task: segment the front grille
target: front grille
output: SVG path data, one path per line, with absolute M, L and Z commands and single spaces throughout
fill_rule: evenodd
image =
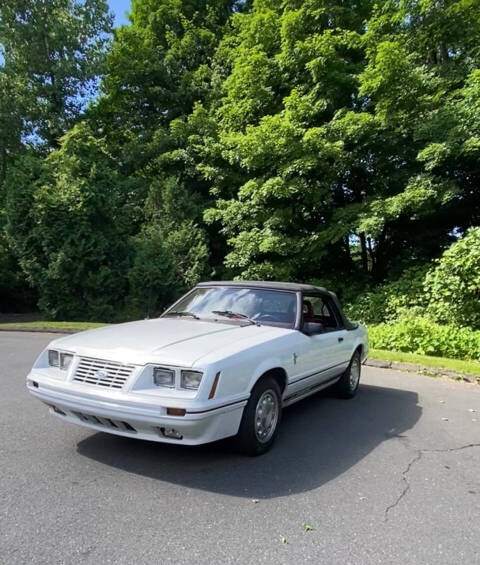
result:
M 124 385 L 136 367 L 131 365 L 127 365 L 115 362 L 89 358 L 80 358 L 73 377 L 73 381 L 81 382 L 87 384 L 117 389 L 121 389 Z

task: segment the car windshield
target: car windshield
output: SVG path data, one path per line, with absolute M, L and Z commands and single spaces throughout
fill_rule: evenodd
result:
M 165 315 L 177 315 L 194 320 L 196 316 L 202 319 L 213 319 L 226 322 L 233 321 L 244 322 L 253 321 L 257 323 L 285 327 L 293 327 L 296 319 L 296 296 L 294 292 L 250 288 L 225 287 L 199 287 L 179 301 Z

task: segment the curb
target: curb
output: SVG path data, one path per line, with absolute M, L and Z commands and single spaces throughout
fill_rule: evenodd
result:
M 379 368 L 383 368 L 409 372 L 421 373 L 431 376 L 442 376 L 475 384 L 480 384 L 480 376 L 467 374 L 448 369 L 436 368 L 428 366 L 404 362 L 395 362 L 372 358 L 367 358 L 364 363 L 365 365 Z

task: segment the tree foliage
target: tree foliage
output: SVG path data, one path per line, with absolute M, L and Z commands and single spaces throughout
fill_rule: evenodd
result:
M 95 137 L 86 124 L 77 124 L 65 137 L 60 148 L 34 167 L 31 157 L 24 158 L 7 177 L 8 194 L 7 209 L 9 220 L 7 230 L 26 276 L 39 293 L 39 307 L 52 318 L 87 318 L 93 313 L 100 318 L 113 319 L 127 289 L 125 274 L 129 265 L 129 253 L 128 238 L 134 229 L 135 210 L 130 197 L 138 187 L 133 180 L 121 177 L 117 164 L 108 151 L 103 140 Z M 30 194 L 24 193 L 27 183 L 30 187 Z
M 30 181 L 35 182 L 35 172 L 41 165 L 39 161 L 46 159 L 50 150 L 59 147 L 61 137 L 72 127 L 86 106 L 88 100 L 95 92 L 98 81 L 104 70 L 103 63 L 112 23 L 105 0 L 4 0 L 0 5 L 0 215 L 7 199 L 6 181 L 9 167 L 14 166 L 10 176 L 15 182 L 25 182 L 12 188 L 18 198 L 13 207 L 21 219 L 30 213 L 29 208 L 33 196 Z M 11 229 L 9 238 L 2 232 L 0 240 L 11 242 L 0 247 L 0 278 L 17 282 L 6 288 L 1 301 L 7 310 L 24 307 L 25 297 L 35 295 L 25 282 L 25 278 L 30 279 L 30 272 L 19 270 L 17 261 L 23 264 L 25 256 L 14 256 L 14 251 L 25 244 L 19 231 L 20 241 L 12 243 L 15 236 Z M 17 225 L 7 216 L 1 227 Z M 37 263 L 38 257 L 33 255 L 27 259 L 29 263 Z M 30 250 L 42 248 L 39 240 Z M 22 203 L 28 206 L 20 211 Z
M 0 116 L 0 149 L 12 164 L 3 168 L 7 249 L 38 293 L 40 307 L 53 316 L 100 317 L 150 315 L 202 277 L 239 277 L 312 281 L 343 292 L 352 312 L 369 321 L 392 321 L 414 307 L 442 322 L 451 321 L 441 280 L 445 272 L 467 279 L 463 248 L 479 243 L 468 230 L 480 224 L 480 6 L 473 0 L 387 0 L 383 2 L 343 0 L 252 0 L 133 0 L 129 24 L 118 29 L 108 44 L 109 18 L 103 0 L 5 1 L 0 10 L 0 40 L 5 56 L 0 77 Z M 474 302 L 479 282 L 474 278 L 454 314 L 459 324 L 476 325 Z M 85 108 L 85 94 L 102 74 L 98 93 Z M 27 135 L 35 132 L 36 144 Z
M 103 70 L 103 59 L 113 20 L 108 11 L 106 0 L 3 0 L 0 9 L 0 42 L 6 76 L 11 78 L 11 95 L 20 99 L 22 107 L 22 135 L 30 135 L 51 147 L 58 146 L 59 138 L 65 133 L 84 106 L 86 101 L 94 92 L 97 80 Z

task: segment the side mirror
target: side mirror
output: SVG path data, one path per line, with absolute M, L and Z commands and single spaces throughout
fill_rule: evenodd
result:
M 324 332 L 324 326 L 322 323 L 312 322 L 304 322 L 302 328 L 302 332 L 306 334 L 307 335 L 314 335 L 319 334 Z

